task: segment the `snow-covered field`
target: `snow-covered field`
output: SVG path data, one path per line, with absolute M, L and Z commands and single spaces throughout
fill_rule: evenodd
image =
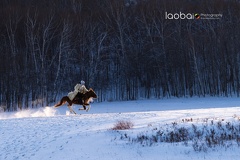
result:
M 234 122 L 239 121 L 240 111 L 240 98 L 217 98 L 209 97 L 207 98 L 178 98 L 157 100 L 144 100 L 121 102 L 113 102 L 95 103 L 91 104 L 91 109 L 87 112 L 78 110 L 79 106 L 74 105 L 73 109 L 79 114 L 75 115 L 69 114 L 69 110 L 64 106 L 58 108 L 48 107 L 11 113 L 0 113 L 0 160 L 22 160 L 26 159 L 35 160 L 47 159 L 58 160 L 132 160 L 194 160 L 201 159 L 216 160 L 238 160 L 240 156 L 240 147 L 233 143 L 231 146 L 225 147 L 218 146 L 205 151 L 196 152 L 191 145 L 186 145 L 181 142 L 168 143 L 164 142 L 156 143 L 150 146 L 142 145 L 139 143 L 133 143 L 125 138 L 120 138 L 125 134 L 133 138 L 144 133 L 150 134 L 155 128 L 163 128 L 166 126 L 170 126 L 174 123 L 187 127 L 193 124 L 201 125 L 207 119 L 218 121 L 224 121 L 221 123 Z M 133 123 L 134 125 L 132 129 L 117 131 L 112 129 L 116 123 L 116 121 L 125 120 Z M 187 119 L 192 119 L 192 122 L 182 122 Z

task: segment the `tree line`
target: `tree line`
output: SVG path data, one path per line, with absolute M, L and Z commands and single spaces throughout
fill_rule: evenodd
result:
M 219 0 L 215 1 L 205 0 L 200 1 L 184 0 L 100 0 L 41 0 L 1 0 L 0 5 L 0 104 L 1 110 L 8 111 L 49 105 L 59 100 L 58 98 L 72 90 L 75 84 L 84 79 L 87 87 L 92 87 L 99 96 L 98 101 L 131 100 L 142 98 L 182 97 L 191 96 L 224 96 L 235 95 L 239 96 L 240 86 L 239 80 L 240 76 L 240 18 L 240 2 L 236 0 Z M 222 14 L 222 18 L 216 19 L 169 19 L 165 17 L 165 13 L 187 13 Z

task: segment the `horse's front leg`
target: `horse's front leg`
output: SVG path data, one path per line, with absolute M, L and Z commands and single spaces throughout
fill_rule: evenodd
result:
M 90 109 L 90 105 L 87 106 L 89 107 L 86 109 L 87 113 Z
M 86 106 L 85 105 L 81 105 L 84 107 L 79 109 L 80 110 L 86 110 Z
M 87 109 L 85 105 L 83 105 L 84 109 L 84 111 L 85 109 L 87 113 L 90 109 L 90 105 L 87 105 Z
M 81 105 L 84 107 L 79 109 L 80 110 L 84 110 L 88 111 L 90 108 L 89 104 L 87 109 L 86 106 L 87 105 Z

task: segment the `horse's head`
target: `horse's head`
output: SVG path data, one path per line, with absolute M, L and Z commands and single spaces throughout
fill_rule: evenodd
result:
M 95 92 L 94 92 L 92 88 L 90 88 L 88 92 L 88 96 L 93 98 L 97 98 L 97 96 Z

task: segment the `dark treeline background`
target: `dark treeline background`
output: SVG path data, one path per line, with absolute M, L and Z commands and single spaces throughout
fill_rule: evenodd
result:
M 191 0 L 138 0 L 132 1 L 122 0 L 0 0 L 0 106 L 1 110 L 8 111 L 47 105 L 57 101 L 62 95 L 66 95 L 82 79 L 86 81 L 86 86 L 94 89 L 99 96 L 98 101 L 131 100 L 142 98 L 151 98 L 197 96 L 220 96 L 239 95 L 240 89 L 240 17 L 240 2 L 236 0 L 203 0 L 199 1 Z M 165 12 L 172 13 L 219 13 L 224 15 L 221 19 L 213 20 L 205 19 L 195 20 L 165 20 Z

